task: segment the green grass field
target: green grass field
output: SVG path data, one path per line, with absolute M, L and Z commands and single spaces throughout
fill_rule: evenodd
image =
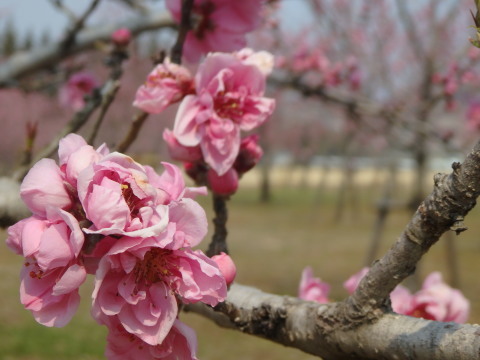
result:
M 375 188 L 361 189 L 355 209 L 348 206 L 341 221 L 332 221 L 335 204 L 335 191 L 324 191 L 319 198 L 314 189 L 304 188 L 278 188 L 274 190 L 274 198 L 270 204 L 259 204 L 257 190 L 251 189 L 243 190 L 230 201 L 229 233 L 229 247 L 238 269 L 237 281 L 271 292 L 295 296 L 301 272 L 306 265 L 313 266 L 315 275 L 332 284 L 331 299 L 340 300 L 347 296 L 341 285 L 348 277 L 365 265 L 366 250 L 371 238 L 375 215 L 374 203 L 379 198 Z M 0 247 L 0 291 L 3 296 L 0 309 L 0 360 L 75 359 L 103 359 L 106 331 L 89 317 L 90 296 L 92 278 L 82 290 L 83 301 L 80 311 L 66 328 L 58 329 L 45 328 L 35 323 L 29 312 L 23 309 L 18 300 L 19 272 L 23 260 L 10 252 L 2 241 Z M 204 360 L 229 359 L 235 360 L 274 359 L 315 359 L 307 354 L 233 331 L 221 329 L 195 314 L 182 314 L 180 318 L 196 329 L 199 340 L 199 358 Z M 472 304 L 471 324 L 480 322 L 480 282 L 478 278 L 480 247 L 480 210 L 476 210 L 465 219 L 470 229 L 456 238 L 461 285 L 461 289 Z M 445 246 L 441 240 L 426 256 L 419 269 L 421 280 L 432 270 L 441 270 L 448 281 Z M 406 210 L 395 210 L 388 219 L 382 245 L 382 253 L 391 245 L 410 218 Z M 200 200 L 207 208 L 211 219 L 209 199 Z M 202 246 L 207 247 L 207 239 Z

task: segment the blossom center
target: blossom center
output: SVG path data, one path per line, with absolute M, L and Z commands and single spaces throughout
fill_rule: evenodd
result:
M 138 261 L 134 268 L 135 280 L 136 284 L 144 284 L 148 286 L 158 282 L 163 282 L 167 283 L 168 279 L 172 274 L 172 265 L 166 259 L 171 256 L 172 250 L 153 248 L 146 253 L 141 261 Z

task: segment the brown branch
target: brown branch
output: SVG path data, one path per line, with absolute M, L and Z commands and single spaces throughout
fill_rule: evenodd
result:
M 219 254 L 223 252 L 228 254 L 227 239 L 228 232 L 226 225 L 228 218 L 227 197 L 213 193 L 212 195 L 213 199 L 213 206 L 215 217 L 213 220 L 215 226 L 214 231 L 211 242 L 206 253 L 209 257 Z
M 88 18 L 93 12 L 99 4 L 100 0 L 93 0 L 90 5 L 80 17 L 74 21 L 69 30 L 65 34 L 63 38 L 59 43 L 59 49 L 62 54 L 68 52 L 71 47 L 75 45 L 76 38 L 80 30 L 84 27 L 85 23 Z M 63 4 L 58 3 L 59 6 Z
M 452 164 L 453 171 L 450 175 L 442 174 L 435 175 L 433 192 L 423 201 L 400 237 L 383 258 L 373 264 L 369 272 L 361 282 L 357 290 L 349 300 L 347 312 L 349 317 L 361 319 L 365 316 L 370 316 L 378 310 L 383 308 L 387 302 L 390 292 L 403 280 L 415 271 L 415 266 L 421 258 L 439 239 L 442 234 L 449 230 L 459 233 L 466 230 L 462 220 L 476 204 L 476 200 L 480 193 L 480 142 L 478 142 L 463 164 L 457 163 Z
M 126 136 L 117 147 L 115 151 L 122 152 L 126 152 L 133 142 L 137 137 L 141 129 L 149 114 L 140 110 L 134 117 L 130 128 Z
M 177 38 L 176 42 L 172 48 L 171 53 L 171 59 L 173 63 L 180 64 L 182 59 L 183 47 L 186 37 L 191 28 L 191 14 L 193 6 L 193 0 L 182 0 L 181 15 L 181 20 Z

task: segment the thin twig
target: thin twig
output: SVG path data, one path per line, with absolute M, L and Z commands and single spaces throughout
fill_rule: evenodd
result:
M 120 87 L 119 81 L 116 81 L 113 86 L 114 86 L 111 92 L 104 97 L 101 104 L 100 112 L 95 122 L 90 135 L 87 141 L 90 145 L 93 145 L 101 125 L 107 112 L 117 93 Z
M 141 111 L 139 111 L 134 117 L 130 128 L 127 134 L 120 144 L 117 146 L 116 151 L 121 152 L 126 152 L 137 137 L 141 128 L 148 117 L 148 113 Z
M 105 62 L 111 69 L 110 76 L 111 79 L 117 81 L 114 85 L 114 89 L 103 97 L 100 112 L 94 124 L 91 134 L 88 139 L 88 143 L 92 146 L 98 133 L 100 127 L 104 119 L 105 115 L 114 99 L 120 87 L 120 82 L 118 81 L 123 74 L 122 65 L 124 60 L 128 59 L 128 54 L 126 51 L 125 47 L 118 47 L 115 45 L 111 51 L 109 56 Z
M 191 14 L 193 7 L 193 0 L 182 0 L 181 20 L 177 38 L 176 42 L 172 48 L 171 53 L 171 60 L 173 63 L 180 64 L 183 52 L 183 47 L 186 37 L 188 33 L 191 29 Z
M 59 48 L 60 52 L 67 52 L 75 43 L 76 38 L 79 31 L 83 29 L 85 23 L 88 18 L 93 12 L 99 4 L 100 0 L 93 0 L 90 5 L 80 17 L 75 21 L 67 32 L 59 44 Z
M 78 21 L 78 18 L 76 14 L 63 3 L 63 1 L 59 0 L 50 0 L 50 2 L 51 4 L 62 12 L 69 18 L 71 22 L 74 22 Z

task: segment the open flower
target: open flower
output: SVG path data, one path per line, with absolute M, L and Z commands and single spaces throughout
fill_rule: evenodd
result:
M 177 316 L 178 308 L 176 296 L 181 297 L 182 301 L 187 303 L 200 301 L 213 306 L 226 298 L 226 283 L 216 263 L 198 250 L 194 251 L 188 249 L 166 250 L 159 247 L 155 239 L 133 239 L 125 237 L 116 242 L 107 255 L 101 262 L 97 273 L 93 298 L 92 315 L 101 323 L 106 323 L 105 317 L 111 316 L 116 317 L 126 331 L 138 337 L 150 345 L 154 346 L 162 343 L 172 327 Z
M 178 110 L 173 131 L 176 138 L 181 145 L 192 147 L 200 145 L 205 162 L 221 176 L 231 168 L 239 152 L 240 146 L 240 131 L 250 131 L 263 123 L 272 114 L 275 104 L 275 100 L 263 97 L 265 86 L 265 78 L 256 65 L 246 65 L 238 58 L 229 54 L 218 53 L 209 55 L 199 68 L 195 80 L 197 94 L 185 96 Z
M 230 52 L 244 47 L 246 43 L 245 34 L 255 29 L 260 23 L 261 8 L 263 1 L 259 0 L 225 1 L 226 0 L 195 0 L 192 11 L 193 30 L 188 32 L 184 47 L 184 54 L 187 59 L 192 62 L 197 62 L 201 55 L 209 52 L 218 51 Z M 181 0 L 166 0 L 167 7 L 171 12 L 175 20 L 179 22 L 181 17 Z
M 196 356 L 197 342 L 195 332 L 190 328 L 179 320 L 175 320 L 173 325 L 170 331 L 162 343 L 158 345 L 151 345 L 143 341 L 139 338 L 127 332 L 116 318 L 110 317 L 107 326 L 109 329 L 109 333 L 107 337 L 107 342 L 106 357 L 111 360 L 137 359 L 148 360 L 160 359 L 167 360 L 174 360 L 178 359 L 187 360 L 197 360 Z

